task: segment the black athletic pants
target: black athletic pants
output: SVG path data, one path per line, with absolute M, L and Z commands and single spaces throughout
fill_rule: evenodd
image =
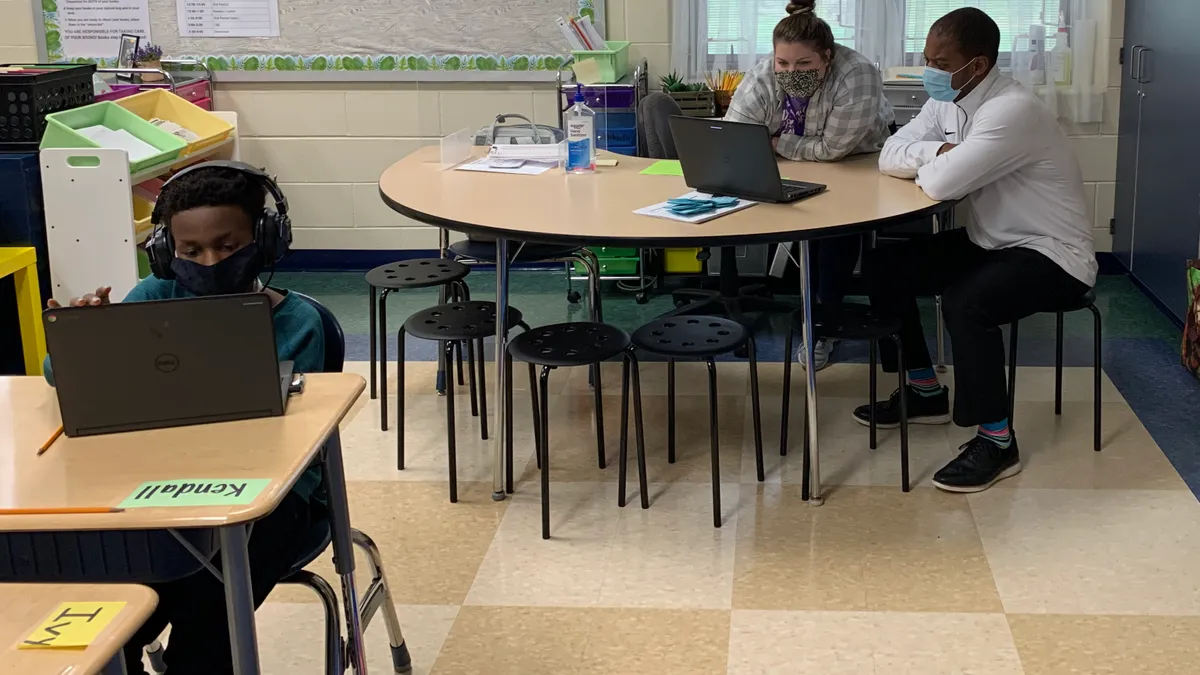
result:
M 955 379 L 954 422 L 962 427 L 995 422 L 1008 418 L 1006 356 L 1000 327 L 1036 313 L 1051 311 L 1083 295 L 1089 288 L 1040 252 L 1024 248 L 986 250 L 969 241 L 966 230 L 960 229 L 877 249 L 870 253 L 866 269 L 872 307 L 881 313 L 902 319 L 901 339 L 908 369 L 930 368 L 932 364 L 916 302 L 918 296 L 942 295 L 944 318 L 951 340 Z M 896 350 L 890 341 L 881 341 L 881 356 L 885 371 L 897 371 Z
M 144 675 L 142 652 L 170 623 L 171 631 L 165 656 L 169 675 L 225 675 L 233 673 L 224 585 L 206 569 L 185 578 L 163 584 L 151 584 L 159 597 L 158 607 L 145 624 L 124 647 L 127 674 Z M 257 608 L 305 551 L 301 550 L 309 541 L 308 530 L 326 517 L 325 507 L 314 499 L 311 503 L 291 492 L 272 513 L 255 523 L 250 537 L 248 550 L 254 603 Z M 211 561 L 220 570 L 221 562 L 219 552 Z

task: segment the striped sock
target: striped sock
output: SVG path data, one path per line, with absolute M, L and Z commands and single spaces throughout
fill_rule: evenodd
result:
M 909 385 L 921 396 L 929 397 L 938 395 L 942 393 L 942 388 L 937 379 L 935 371 L 931 368 L 924 368 L 907 371 Z
M 1012 437 L 1008 419 L 1006 418 L 999 422 L 978 425 L 978 435 L 994 443 L 1002 448 L 1007 448 L 1011 445 Z

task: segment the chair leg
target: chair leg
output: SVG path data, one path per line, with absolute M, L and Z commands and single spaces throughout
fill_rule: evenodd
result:
M 619 432 L 618 475 L 618 506 L 623 508 L 626 503 L 626 494 L 628 442 L 628 422 L 630 387 L 630 362 L 628 356 L 623 360 L 622 369 L 620 425 Z
M 1009 343 L 1009 369 L 1008 378 L 1009 400 L 1009 419 L 1010 429 L 1012 428 L 1015 408 L 1015 384 L 1017 368 L 1018 323 L 1015 320 L 1010 326 Z
M 390 292 L 389 289 L 382 289 L 377 302 L 378 325 L 379 381 L 379 391 L 381 431 L 388 431 L 387 397 L 387 375 L 386 371 L 388 360 L 386 300 Z M 399 359 L 403 359 L 405 354 L 401 353 Z
M 447 442 L 448 456 L 448 470 L 450 502 L 456 504 L 458 500 L 457 487 L 456 438 L 454 378 L 447 378 L 446 387 Z M 441 344 L 448 363 L 452 362 L 456 349 L 461 352 L 462 346 L 454 341 L 446 341 Z
M 551 369 L 550 367 L 542 367 L 539 385 L 539 402 L 541 410 L 541 427 L 540 432 L 541 440 L 540 447 L 541 457 L 540 468 L 542 523 L 542 538 L 545 540 L 550 538 L 550 515 L 549 502 L 550 494 L 548 448 L 548 380 Z
M 606 468 L 606 452 L 604 430 L 603 401 L 601 378 L 601 364 L 597 363 L 590 366 L 593 372 L 593 385 L 596 433 L 598 467 L 602 470 Z
M 528 363 L 529 377 L 529 387 L 532 410 L 532 423 L 534 432 L 535 458 L 537 468 L 541 470 L 541 436 L 540 432 L 541 426 L 540 404 L 538 390 L 538 381 L 536 367 L 533 363 Z
M 514 468 L 513 463 L 514 448 L 513 397 L 513 364 L 511 354 L 505 353 L 507 377 L 505 381 L 505 434 L 506 446 L 505 450 L 506 460 L 505 474 L 506 494 L 512 494 L 514 490 Z
M 475 371 L 476 365 L 475 345 L 473 340 L 465 340 L 464 343 L 467 351 L 468 377 L 471 411 L 471 415 L 474 417 L 479 417 L 477 382 Z M 461 368 L 460 370 L 459 384 L 462 385 Z M 459 351 L 461 359 L 462 346 L 460 344 Z
M 909 433 L 907 400 L 908 396 L 908 389 L 906 385 L 906 367 L 903 349 L 899 336 L 892 336 L 897 348 L 899 381 L 901 453 L 901 473 L 902 491 L 906 493 L 910 491 L 909 452 Z
M 714 527 L 720 528 L 722 524 L 722 518 L 720 492 L 721 488 L 720 481 L 718 410 L 716 366 L 712 358 L 707 359 L 709 391 L 710 443 L 713 489 L 713 517 Z
M 1063 356 L 1064 346 L 1064 315 L 1061 311 L 1056 314 L 1056 339 L 1055 372 L 1055 415 L 1062 415 Z
M 399 359 L 397 366 L 398 393 L 397 400 L 397 470 L 405 470 L 405 417 L 406 413 L 405 380 L 405 359 Z M 403 353 L 406 341 L 406 332 L 403 325 L 397 335 L 397 342 L 399 350 Z
M 1099 452 L 1102 448 L 1102 322 L 1101 315 L 1097 307 L 1090 305 L 1089 309 L 1093 315 L 1094 321 L 1094 350 L 1093 383 L 1094 411 L 1094 451 Z
M 759 482 L 765 482 L 765 475 L 763 451 L 761 416 L 758 376 L 755 341 L 752 336 L 748 343 L 749 363 L 753 421 L 752 419 L 755 446 L 756 476 Z
M 340 627 L 341 621 L 338 607 L 339 599 L 333 589 L 324 578 L 306 570 L 302 570 L 291 575 L 281 582 L 304 586 L 313 591 L 320 600 L 324 610 L 325 620 L 325 675 L 343 675 L 345 671 L 343 658 L 345 646 Z
M 675 413 L 675 360 L 668 357 L 667 364 L 667 426 L 668 462 L 672 464 L 676 462 L 676 436 Z
M 790 414 L 791 364 L 794 336 L 794 329 L 789 319 L 789 325 L 786 332 L 784 353 L 783 374 L 783 384 L 781 410 L 780 443 L 779 453 L 781 457 L 787 455 Z
M 403 636 L 394 603 L 382 564 L 382 559 L 377 546 L 370 537 L 358 530 L 351 530 L 352 543 L 366 553 L 370 562 L 372 579 L 360 605 L 360 624 L 365 632 L 376 610 L 382 610 L 389 641 L 393 664 L 393 672 L 397 674 L 411 673 L 412 667 L 411 656 Z
M 877 434 L 876 411 L 875 403 L 877 399 L 877 358 L 878 344 L 876 339 L 870 339 L 869 344 L 869 446 L 872 450 L 877 449 Z M 901 369 L 901 381 L 900 386 L 902 396 L 906 389 L 905 372 Z
M 377 374 L 376 370 L 377 362 L 377 327 L 376 288 L 369 284 L 368 289 L 369 333 L 370 397 L 373 400 L 377 398 Z
M 635 353 L 631 350 L 625 354 L 631 365 L 635 427 L 639 481 L 640 501 L 641 509 L 649 509 L 648 485 L 645 448 L 643 414 L 640 379 L 640 367 Z
M 488 419 L 486 393 L 487 388 L 485 371 L 486 363 L 484 348 L 484 340 L 481 338 L 477 340 L 475 347 L 478 357 L 478 397 L 480 413 L 480 431 L 482 440 L 488 440 L 489 435 L 488 428 Z

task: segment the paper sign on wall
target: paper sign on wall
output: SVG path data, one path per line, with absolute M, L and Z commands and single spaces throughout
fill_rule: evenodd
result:
M 187 506 L 220 506 L 249 504 L 271 483 L 271 479 L 196 479 L 187 478 L 163 481 L 147 481 L 139 486 L 119 504 L 119 508 L 174 507 Z
M 144 45 L 150 42 L 150 13 L 148 0 L 57 0 L 57 25 L 63 57 L 67 59 L 80 58 L 116 58 L 120 47 L 120 40 L 122 33 L 140 36 Z
M 88 647 L 106 626 L 114 619 L 127 603 L 123 602 L 63 602 L 48 615 L 33 632 L 20 643 L 19 649 L 76 649 Z

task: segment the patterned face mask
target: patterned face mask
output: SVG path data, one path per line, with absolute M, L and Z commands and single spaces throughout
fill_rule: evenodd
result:
M 809 98 L 819 89 L 823 82 L 824 77 L 819 69 L 796 71 L 775 71 L 776 81 L 785 94 L 792 97 Z

